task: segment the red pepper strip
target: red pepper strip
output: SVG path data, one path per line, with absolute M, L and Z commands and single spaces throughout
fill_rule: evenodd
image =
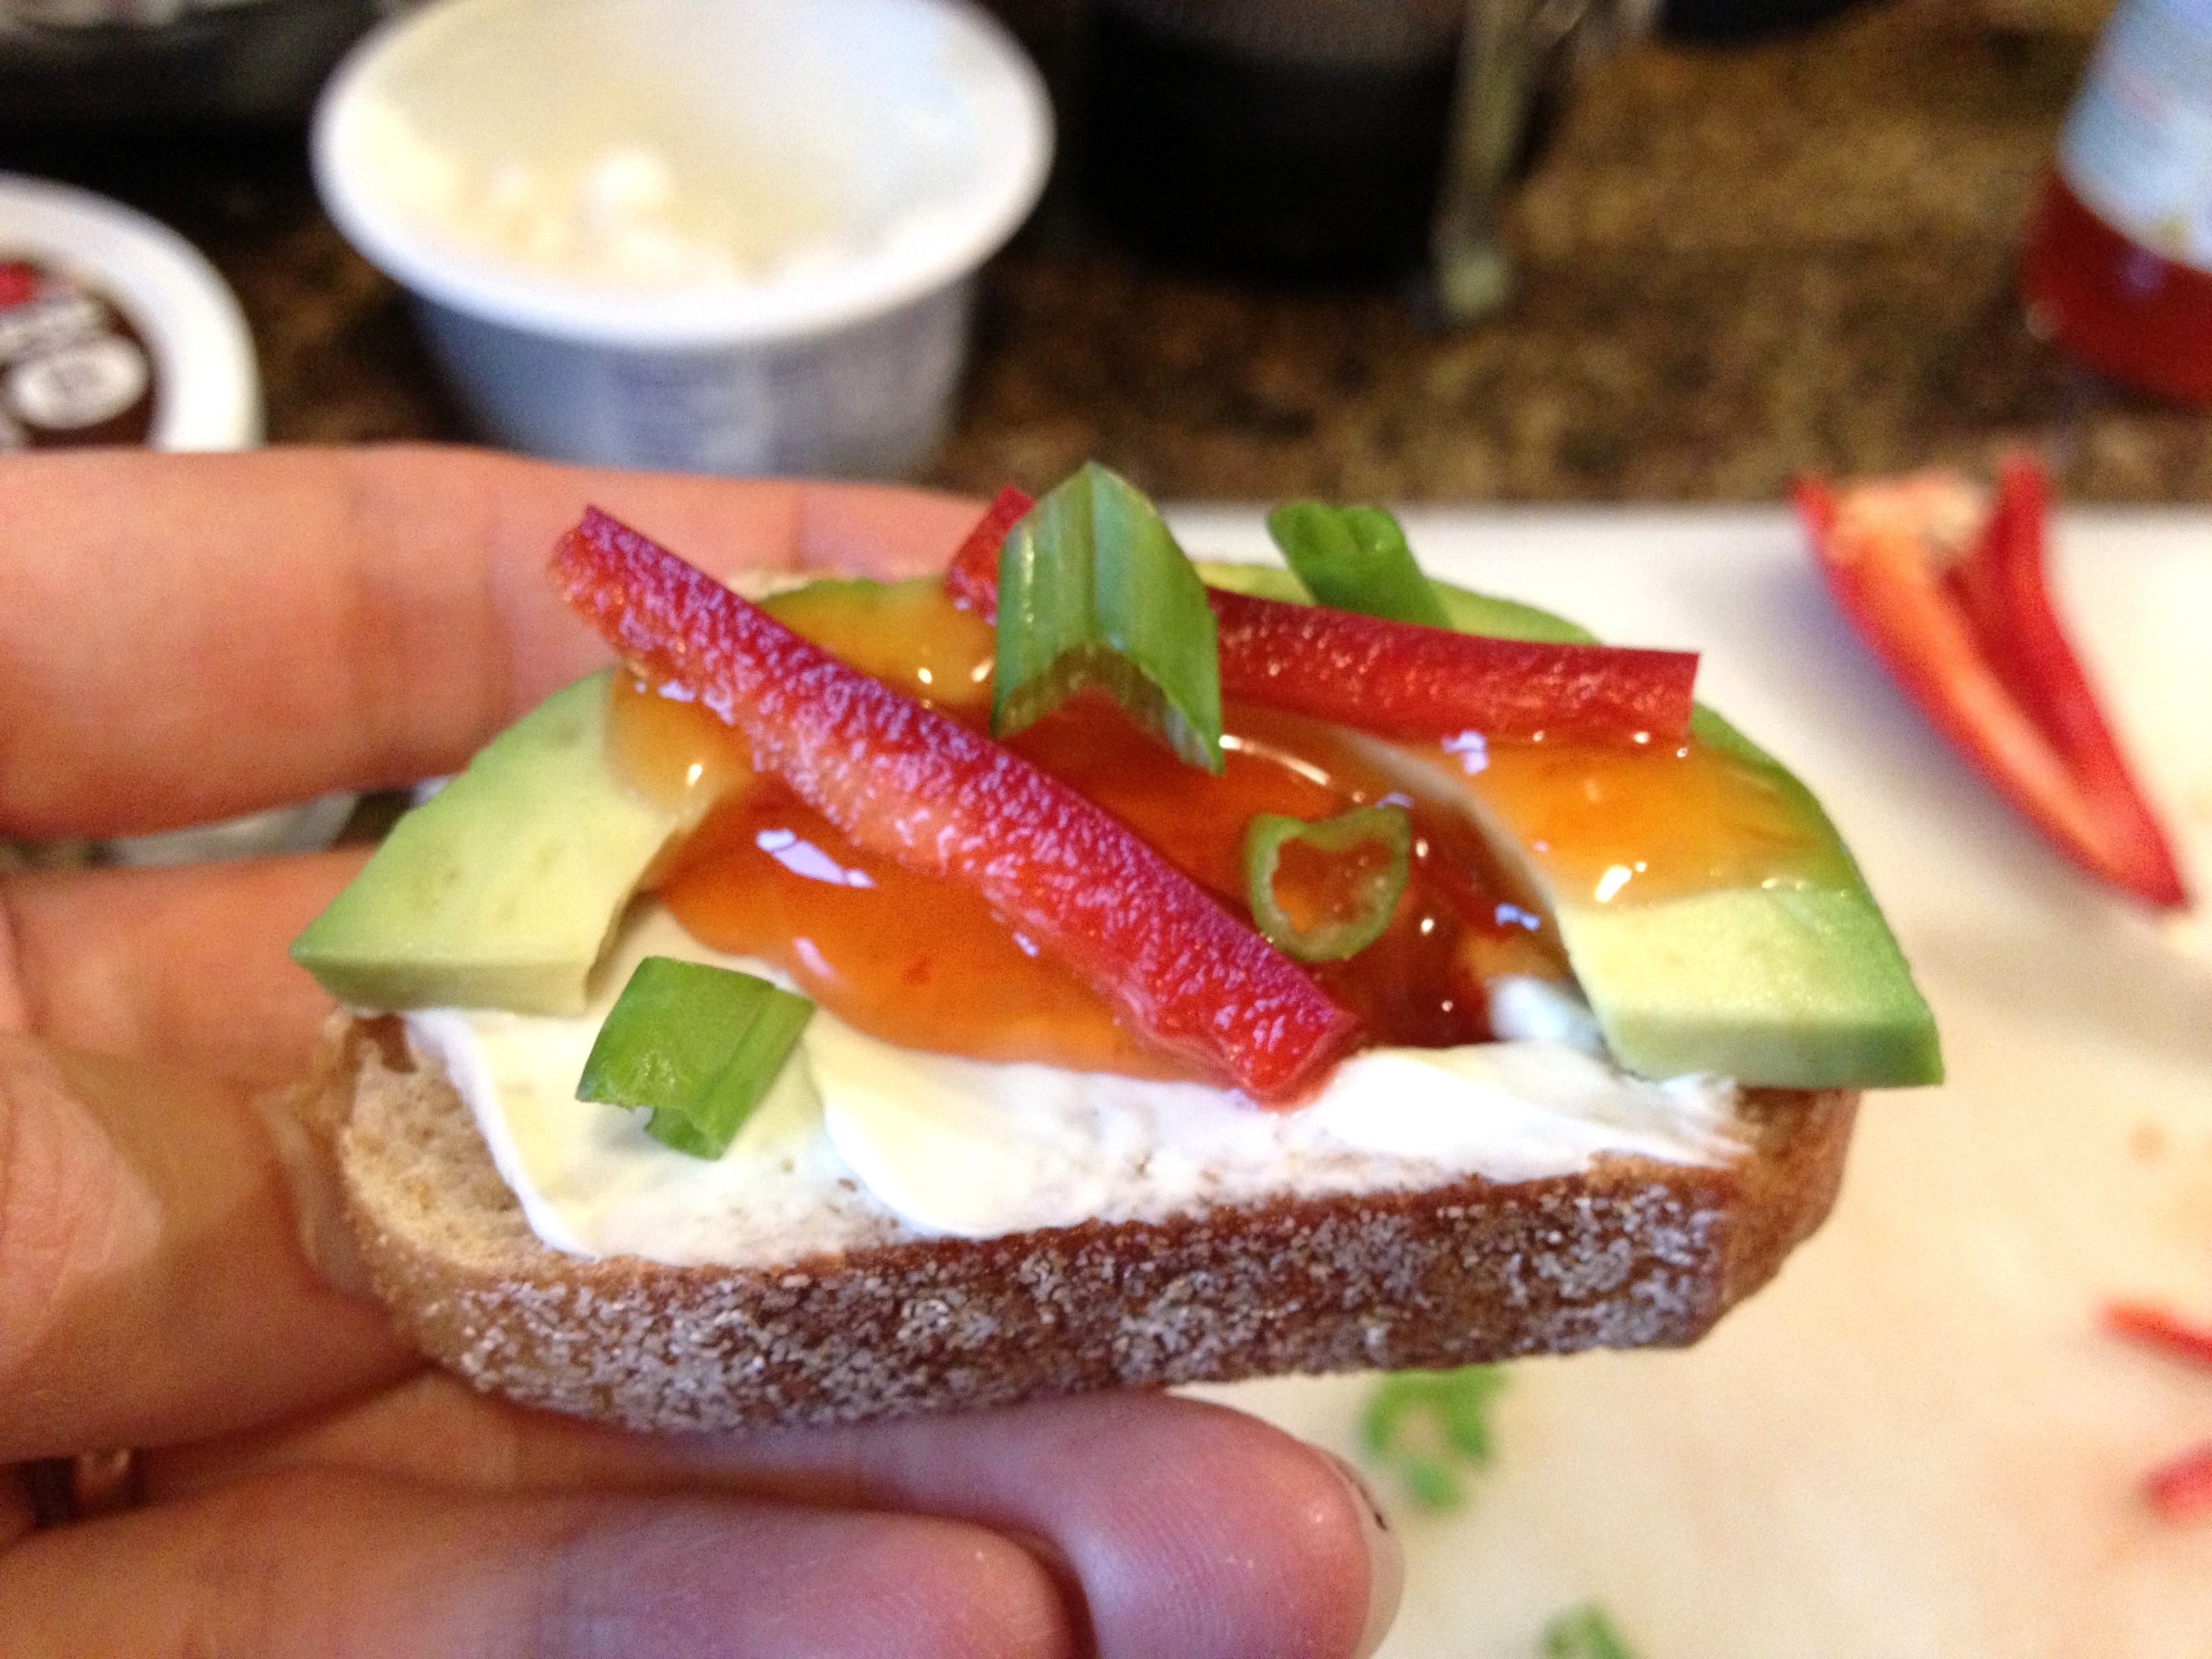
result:
M 1808 479 L 1794 490 L 1797 509 L 1809 529 L 1823 576 L 1846 617 L 1933 726 L 2059 848 L 2089 872 L 2158 905 L 2179 902 L 2173 891 L 2124 843 L 2117 842 L 2084 783 L 2002 680 L 1962 605 L 1936 567 L 1926 523 L 1924 483 L 1899 485 L 1885 495 L 1866 488 L 1855 492 L 1847 514 L 1826 484 Z
M 947 568 L 945 585 L 951 599 L 989 620 L 995 620 L 996 577 L 1000 550 L 1008 533 L 1035 505 L 1034 498 L 1010 484 L 1002 488 L 982 517 L 958 547 Z
M 2008 589 L 2014 563 L 2022 552 L 2037 568 L 2034 579 L 2039 583 L 2045 508 L 2039 473 L 2023 484 L 2009 461 L 2001 471 L 1996 499 L 1982 532 L 1944 573 L 1945 584 L 1966 611 L 1969 623 L 2001 682 L 2055 746 L 2061 746 L 2051 697 L 2011 618 L 2013 602 Z
M 2212 1365 L 2212 1329 L 2188 1324 L 2163 1310 L 2146 1304 L 2121 1303 L 2106 1307 L 2102 1320 L 2109 1330 L 2197 1363 Z M 2144 1488 L 2148 1501 L 2165 1518 L 2180 1521 L 2212 1512 L 2212 1445 L 2203 1446 L 2160 1468 L 2145 1479 Z
M 683 687 L 750 738 L 757 766 L 773 772 L 860 847 L 973 886 L 1018 928 L 1118 1004 L 1142 1030 L 1170 1049 L 1194 1055 L 1259 1101 L 1291 1102 L 1355 1040 L 1359 1024 L 1292 963 L 1101 808 L 999 744 L 830 657 L 695 568 L 593 508 L 557 544 L 550 570 L 556 586 L 635 668 Z
M 1949 574 L 1954 592 L 1962 596 L 1978 638 L 2000 678 L 2073 771 L 2112 842 L 2139 874 L 2136 890 L 2156 904 L 2181 907 L 2188 902 L 2175 858 L 2100 708 L 2096 695 L 2057 617 L 2045 578 L 2046 483 L 2040 468 L 2026 457 L 2009 457 L 2001 470 L 1996 504 L 1985 532 Z
M 1436 738 L 1473 730 L 1506 740 L 1536 738 L 1611 743 L 1679 743 L 1688 734 L 1696 653 L 1495 639 L 1209 588 L 1206 597 L 1218 623 L 1221 688 L 1224 694 L 1391 737 Z M 955 599 L 994 620 L 998 547 L 1020 513 L 1011 510 L 1020 492 L 1005 489 L 955 556 L 946 583 Z
M 2154 1470 L 2144 1481 L 2145 1494 L 2154 1509 L 2168 1520 L 2188 1520 L 2212 1513 L 2212 1444 L 2199 1448 Z
M 2109 1330 L 2200 1363 L 2212 1364 L 2212 1329 L 2190 1325 L 2162 1310 L 2142 1304 L 2117 1304 L 2106 1308 L 2103 1321 Z
M 1223 693 L 1377 733 L 1402 738 L 1443 738 L 1472 729 L 1506 741 L 1537 738 L 1610 744 L 1679 743 L 1687 736 L 1698 657 L 1687 653 L 1495 639 L 1314 605 L 1303 605 L 1211 589 L 1207 598 L 1217 618 Z

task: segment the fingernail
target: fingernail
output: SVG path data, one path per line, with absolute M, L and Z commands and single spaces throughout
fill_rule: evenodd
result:
M 268 1132 L 291 1196 L 299 1243 L 311 1267 L 326 1283 L 348 1294 L 374 1299 L 370 1280 L 345 1221 L 343 1196 L 335 1172 L 315 1140 L 297 1117 L 289 1092 L 278 1091 L 258 1096 L 252 1103 Z
M 1395 1619 L 1404 1589 L 1405 1569 L 1402 1548 L 1385 1510 L 1358 1468 L 1352 1462 L 1333 1454 L 1327 1454 L 1351 1491 L 1369 1556 L 1370 1572 L 1367 1616 L 1352 1659 L 1368 1659 L 1380 1646 Z

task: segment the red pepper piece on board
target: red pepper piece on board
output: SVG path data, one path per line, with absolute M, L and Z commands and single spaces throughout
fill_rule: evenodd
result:
M 1828 586 L 1849 620 L 1932 725 L 2048 837 L 2087 872 L 2160 908 L 2187 904 L 2172 855 L 2119 756 L 2080 665 L 2059 627 L 2043 577 L 2040 477 L 2032 490 L 2017 473 L 1988 522 L 1967 525 L 1976 510 L 1969 485 L 1949 475 L 1933 474 L 1835 491 L 1817 479 L 1800 482 L 1794 496 Z
M 2188 1323 L 2160 1308 L 2144 1304 L 2117 1303 L 2106 1308 L 2102 1321 L 2108 1330 L 2195 1363 L 2212 1365 L 2212 1329 Z M 2212 1445 L 2206 1445 L 2162 1465 L 2144 1479 L 2144 1492 L 2152 1507 L 2169 1521 L 2188 1519 L 2212 1513 Z
M 1384 735 L 1413 738 L 1442 738 L 1473 730 L 1507 741 L 1534 738 L 1617 744 L 1678 743 L 1688 734 L 1697 653 L 1497 639 L 1208 588 L 1207 599 L 1218 625 L 1221 689 L 1224 694 Z M 1002 492 L 955 556 L 946 581 L 953 598 L 994 620 L 999 544 L 1027 508 L 1027 498 L 1011 488 Z
M 2179 1356 L 2212 1365 L 2212 1330 L 2189 1324 L 2161 1309 L 2142 1304 L 2121 1303 L 2107 1307 L 2103 1319 L 2107 1329 Z
M 2212 1445 L 2204 1445 L 2162 1466 L 2144 1479 L 2144 1492 L 2153 1508 L 2166 1520 L 2190 1520 L 2212 1513 Z
M 1954 592 L 1961 594 L 1976 631 L 2001 678 L 2078 777 L 2114 842 L 2143 877 L 2143 892 L 2155 902 L 2177 906 L 2188 902 L 2178 865 L 2100 709 L 2095 692 L 2059 623 L 2045 576 L 2046 482 L 2033 461 L 2015 455 L 2002 466 L 1996 504 L 1987 530 L 1948 574 Z
M 696 568 L 593 508 L 557 544 L 551 568 L 556 586 L 633 666 L 659 682 L 675 682 L 750 738 L 756 765 L 772 772 L 861 847 L 975 887 L 1018 928 L 1069 965 L 1164 1047 L 1194 1056 L 1262 1103 L 1293 1102 L 1356 1038 L 1359 1024 L 1295 965 L 1100 807 L 1005 748 L 830 656 Z

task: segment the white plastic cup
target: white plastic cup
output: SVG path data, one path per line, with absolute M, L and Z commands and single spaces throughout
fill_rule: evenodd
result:
M 1052 149 L 1050 110 L 1036 71 L 999 24 L 961 0 L 436 0 L 368 36 L 335 75 L 318 106 L 313 141 L 316 179 L 330 215 L 362 252 L 412 291 L 429 345 L 485 431 L 509 446 L 553 458 L 611 465 L 755 474 L 897 476 L 924 461 L 946 426 L 965 353 L 972 273 L 1017 228 L 1041 192 Z

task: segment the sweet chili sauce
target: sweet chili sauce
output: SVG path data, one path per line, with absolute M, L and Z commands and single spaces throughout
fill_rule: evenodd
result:
M 1539 829 L 1537 858 L 1554 878 L 1602 885 L 1616 864 L 1637 867 L 1614 884 L 1623 902 L 1713 884 L 1796 878 L 1807 873 L 1808 846 L 1762 775 L 1700 745 L 1656 755 L 1556 745 L 1492 746 L 1475 767 L 1468 743 L 1407 753 L 1302 717 L 1232 703 L 1224 714 L 1224 771 L 1217 776 L 1178 762 L 1103 697 L 1081 696 L 1009 740 L 1009 746 L 1112 811 L 1240 918 L 1248 919 L 1243 843 L 1246 824 L 1260 811 L 1315 819 L 1386 799 L 1407 806 L 1414 829 L 1411 877 L 1382 937 L 1348 962 L 1310 964 L 1316 981 L 1361 1018 L 1371 1043 L 1441 1048 L 1487 1038 L 1486 981 L 1503 973 L 1568 976 L 1557 933 L 1454 795 L 1473 782 L 1507 821 Z M 696 705 L 671 701 L 617 678 L 614 726 L 618 765 L 641 789 L 666 800 L 696 789 L 719 802 L 650 884 L 691 934 L 714 949 L 773 962 L 837 1016 L 890 1042 L 922 1049 L 1166 1078 L 1196 1074 L 1125 1027 L 1109 1002 L 1026 939 L 963 884 L 915 873 L 859 848 L 776 780 L 752 773 L 744 737 Z M 978 728 L 988 726 L 992 630 L 927 584 L 823 584 L 775 601 L 778 617 L 851 664 Z M 1278 902 L 1300 918 L 1328 911 L 1344 880 L 1324 861 L 1286 857 L 1278 878 Z
M 1655 750 L 1544 744 L 1503 744 L 1455 741 L 1443 751 L 1472 795 L 1496 815 L 1558 891 L 1594 903 L 1645 903 L 1717 889 L 1837 885 L 1849 878 L 1848 857 L 1833 838 L 1810 833 L 1812 805 L 1801 788 L 1778 770 L 1754 766 L 1722 748 L 1694 740 Z

